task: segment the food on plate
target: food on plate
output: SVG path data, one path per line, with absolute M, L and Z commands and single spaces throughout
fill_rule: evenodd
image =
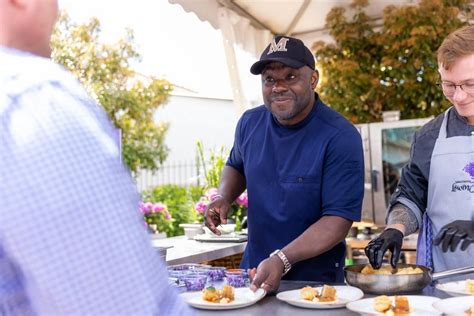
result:
M 206 287 L 208 288 L 203 289 L 202 294 L 203 292 L 203 297 L 202 295 L 203 300 L 214 303 L 229 303 L 233 301 L 235 297 L 234 296 L 234 289 L 233 287 L 228 285 L 224 285 L 222 289 L 216 289 L 216 288 L 212 286 Z
M 398 268 L 394 270 L 390 265 L 384 265 L 379 269 L 373 269 L 371 265 L 367 264 L 361 271 L 362 274 L 370 274 L 385 275 L 389 275 L 396 274 L 394 275 L 412 274 L 423 273 L 422 269 L 418 267 L 404 267 Z
M 321 288 L 321 293 L 318 293 L 315 288 L 308 286 L 306 286 L 300 290 L 300 295 L 302 299 L 315 302 L 331 302 L 336 300 L 336 289 L 332 286 L 327 285 L 323 285 L 322 290 Z
M 384 313 L 385 315 L 396 316 L 404 316 L 409 315 L 410 309 L 408 299 L 406 296 L 395 296 L 392 303 L 392 299 L 387 296 L 383 295 L 381 296 L 375 297 L 374 302 L 374 309 L 378 312 Z
M 374 303 L 374 309 L 379 312 L 384 313 L 389 310 L 390 310 L 392 306 L 392 302 L 390 298 L 388 296 L 384 295 L 376 297 L 375 296 Z
M 465 313 L 466 316 L 474 316 L 474 304 L 472 305 L 471 306 L 471 307 L 466 310 Z
M 467 279 L 465 282 L 466 290 L 468 293 L 473 294 L 474 294 L 474 280 Z
M 302 298 L 305 300 L 311 301 L 318 295 L 317 290 L 312 287 L 308 286 L 304 286 L 300 291 L 301 298 Z

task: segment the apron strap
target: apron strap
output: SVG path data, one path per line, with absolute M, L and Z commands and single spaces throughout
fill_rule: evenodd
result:
M 433 269 L 433 258 L 432 254 L 433 240 L 432 225 L 430 220 L 426 212 L 423 215 L 423 221 L 419 231 L 419 235 L 417 243 L 417 264 L 429 267 L 429 268 Z

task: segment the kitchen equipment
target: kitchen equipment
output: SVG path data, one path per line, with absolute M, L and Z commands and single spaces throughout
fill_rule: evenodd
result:
M 361 271 L 367 264 L 358 264 L 344 267 L 344 273 L 346 281 L 348 284 L 359 288 L 366 293 L 381 294 L 389 295 L 404 292 L 413 292 L 420 291 L 433 281 L 447 277 L 471 273 L 474 273 L 474 266 L 467 267 L 450 270 L 434 273 L 432 273 L 430 269 L 424 266 L 409 264 L 401 264 L 396 267 L 400 268 L 407 267 L 420 268 L 424 273 L 410 274 L 394 274 L 390 275 L 374 274 L 362 274 Z

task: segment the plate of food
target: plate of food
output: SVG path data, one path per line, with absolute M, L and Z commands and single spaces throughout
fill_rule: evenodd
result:
M 347 303 L 357 300 L 363 297 L 364 293 L 360 289 L 350 286 L 334 286 L 325 285 L 318 287 L 313 287 L 307 286 L 300 289 L 281 292 L 277 294 L 276 298 L 291 305 L 300 307 L 316 309 L 328 309 L 345 307 Z
M 454 297 L 440 300 L 434 303 L 433 306 L 436 310 L 446 315 L 459 315 L 474 316 L 474 296 L 462 296 L 458 297 Z
M 440 283 L 436 284 L 436 288 L 449 294 L 453 296 L 468 295 L 474 295 L 474 280 L 468 279 L 466 280 L 449 282 L 445 283 Z
M 224 310 L 241 308 L 255 304 L 267 294 L 263 289 L 258 289 L 255 293 L 248 288 L 234 288 L 228 285 L 225 285 L 221 288 L 216 288 L 211 286 L 204 289 L 203 291 L 187 292 L 181 294 L 182 298 L 190 305 L 198 309 L 219 310 Z
M 405 295 L 407 296 L 388 296 L 383 295 L 375 297 L 364 299 L 348 303 L 345 308 L 363 315 L 408 315 L 412 316 L 425 315 L 441 315 L 441 312 L 437 311 L 432 305 L 439 300 L 439 298 L 427 296 Z

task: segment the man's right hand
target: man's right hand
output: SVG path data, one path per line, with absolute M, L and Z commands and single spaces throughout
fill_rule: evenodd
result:
M 395 268 L 400 256 L 401 249 L 403 241 L 403 234 L 400 230 L 392 228 L 388 228 L 381 233 L 378 237 L 369 242 L 369 243 L 365 249 L 365 253 L 368 258 L 370 263 L 374 269 L 378 269 L 382 266 L 383 256 L 387 250 L 391 250 L 392 256 L 390 262 L 391 266 Z
M 211 231 L 217 235 L 220 235 L 221 233 L 217 228 L 218 225 L 227 223 L 227 215 L 230 209 L 230 203 L 226 201 L 223 197 L 219 196 L 219 197 L 214 199 L 207 207 L 205 211 L 205 224 Z

